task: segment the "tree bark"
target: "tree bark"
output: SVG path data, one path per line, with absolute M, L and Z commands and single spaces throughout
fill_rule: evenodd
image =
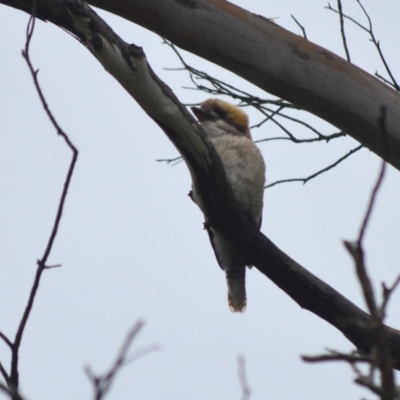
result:
M 40 17 L 51 21 L 74 33 L 100 62 L 120 83 L 141 106 L 146 113 L 160 126 L 181 153 L 191 173 L 193 181 L 202 198 L 210 225 L 222 233 L 236 246 L 245 253 L 257 268 L 283 290 L 302 307 L 321 317 L 341 331 L 357 348 L 362 353 L 371 352 L 374 342 L 374 338 L 369 327 L 371 323 L 371 317 L 331 287 L 310 273 L 273 244 L 270 240 L 255 228 L 237 206 L 220 160 L 201 128 L 170 90 L 154 73 L 148 64 L 143 50 L 138 46 L 125 44 L 82 0 L 49 0 L 39 3 L 37 11 Z M 385 327 L 385 334 L 391 350 L 395 367 L 400 370 L 400 332 L 389 327 Z M 22 9 L 20 0 L 17 7 Z M 9 4 L 14 0 L 6 0 Z
M 329 51 L 280 27 L 270 20 L 247 11 L 224 0 L 89 0 L 89 3 L 118 15 L 161 35 L 180 47 L 229 70 L 268 92 L 289 101 L 331 123 L 389 162 L 393 166 L 400 170 L 400 94 L 370 74 Z M 383 143 L 379 121 L 381 106 L 386 106 L 387 153 Z
M 165 37 L 180 47 L 221 66 L 235 73 L 270 93 L 291 102 L 329 122 L 355 139 L 400 170 L 400 94 L 373 76 L 329 51 L 280 27 L 270 20 L 247 11 L 224 0 L 89 0 L 89 3 L 127 19 Z M 0 2 L 31 13 L 32 0 L 0 0 Z M 382 105 L 386 107 L 386 139 L 382 141 L 382 132 L 378 121 Z M 40 0 L 38 11 L 45 0 Z M 50 2 L 64 4 L 62 0 Z

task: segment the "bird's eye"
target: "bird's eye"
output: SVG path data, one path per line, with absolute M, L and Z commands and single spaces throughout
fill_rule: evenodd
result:
M 214 110 L 215 112 L 220 118 L 225 119 L 229 116 L 228 115 L 226 111 L 220 108 L 218 108 Z

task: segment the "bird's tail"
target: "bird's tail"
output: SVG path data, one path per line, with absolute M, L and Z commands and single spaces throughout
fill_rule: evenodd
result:
M 228 301 L 229 307 L 232 312 L 244 312 L 246 308 L 246 302 L 245 279 L 245 267 L 240 270 L 234 269 L 226 271 L 226 275 L 228 288 Z

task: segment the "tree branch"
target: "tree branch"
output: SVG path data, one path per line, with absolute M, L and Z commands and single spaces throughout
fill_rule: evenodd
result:
M 303 34 L 304 39 L 308 40 L 306 33 L 306 30 L 305 29 L 296 18 L 292 15 L 291 16 L 292 18 L 299 27 L 301 30 Z
M 249 400 L 251 396 L 251 390 L 249 385 L 248 382 L 245 363 L 245 359 L 243 356 L 239 356 L 238 359 L 238 369 L 239 379 L 240 385 L 242 389 L 242 395 L 241 400 Z
M 51 233 L 43 255 L 41 259 L 37 261 L 37 268 L 34 280 L 29 297 L 13 342 L 10 341 L 5 335 L 1 333 L 0 337 L 7 343 L 11 350 L 11 364 L 9 376 L 3 367 L 0 363 L 0 371 L 7 383 L 9 390 L 14 400 L 21 399 L 18 393 L 19 379 L 19 351 L 25 329 L 34 304 L 43 271 L 58 266 L 47 266 L 46 264 L 54 243 L 60 223 L 68 190 L 78 155 L 78 151 L 58 124 L 51 112 L 42 92 L 38 79 L 38 70 L 35 70 L 30 59 L 29 50 L 35 24 L 35 17 L 31 16 L 28 23 L 27 27 L 25 48 L 21 53 L 27 64 L 42 105 L 47 115 L 57 132 L 64 140 L 72 152 L 72 159 L 67 174 L 59 203 L 57 212 Z M 37 3 L 33 2 L 32 11 L 33 16 L 36 11 L 36 4 Z
M 379 115 L 381 105 L 387 106 L 387 124 L 388 140 L 390 151 L 387 156 L 387 161 L 400 171 L 400 111 L 399 107 L 400 95 L 375 77 L 331 52 L 280 27 L 272 21 L 249 12 L 227 1 L 205 0 L 187 1 L 165 0 L 90 0 L 90 4 L 106 10 L 140 25 L 168 39 L 180 47 L 221 66 L 231 71 L 270 93 L 286 100 L 322 118 L 348 134 L 381 157 L 383 153 L 380 140 L 379 127 L 376 122 Z M 73 0 L 38 0 L 38 14 L 41 18 L 61 22 L 68 22 L 69 14 L 64 12 L 67 3 L 73 3 Z M 31 4 L 31 0 L 0 0 L 0 2 L 20 9 Z M 74 33 L 72 25 L 70 31 Z
M 343 48 L 344 47 L 347 60 L 347 61 L 351 62 L 350 54 L 347 46 L 347 42 L 345 33 L 344 24 L 344 20 L 343 16 L 342 5 L 341 0 L 337 0 L 338 7 L 339 13 L 340 23 L 340 27 L 343 44 Z
M 400 170 L 400 110 L 398 106 L 400 102 L 400 95 L 368 73 L 327 50 L 305 39 L 282 28 L 266 18 L 262 18 L 226 1 L 204 0 L 189 1 L 155 0 L 89 0 L 90 4 L 104 9 L 140 25 L 166 38 L 181 48 L 200 56 L 229 70 L 270 93 L 286 100 L 322 118 L 348 134 L 381 157 L 383 153 L 380 140 L 380 131 L 376 121 L 379 116 L 381 104 L 387 106 L 387 117 L 388 143 L 391 150 L 386 160 L 396 168 Z
M 385 331 L 384 321 L 389 297 L 400 281 L 400 275 L 396 280 L 394 284 L 389 288 L 382 284 L 383 288 L 382 303 L 378 306 L 379 300 L 376 299 L 371 281 L 368 274 L 364 256 L 363 241 L 372 213 L 373 208 L 385 174 L 386 162 L 382 161 L 381 169 L 377 180 L 372 190 L 366 211 L 360 227 L 358 238 L 355 242 L 344 241 L 344 244 L 351 255 L 354 261 L 357 277 L 363 292 L 364 299 L 371 314 L 371 321 L 363 327 L 365 332 L 371 334 L 373 341 L 369 354 L 360 356 L 353 352 L 349 354 L 344 354 L 336 351 L 328 350 L 329 354 L 325 354 L 313 357 L 302 357 L 304 361 L 312 362 L 331 361 L 344 361 L 351 365 L 356 375 L 355 382 L 366 387 L 374 393 L 379 395 L 382 400 L 393 400 L 399 398 L 399 389 L 396 387 L 392 355 Z M 386 148 L 386 130 L 385 126 L 386 118 L 385 108 L 382 107 L 379 122 L 381 128 L 381 132 L 383 147 Z M 361 362 L 369 364 L 369 373 L 365 373 L 355 365 Z M 376 383 L 375 374 L 375 370 L 379 370 L 380 376 L 380 382 Z
M 391 79 L 390 81 L 380 76 L 376 71 L 375 75 L 384 82 L 389 85 L 393 87 L 395 90 L 400 91 L 400 87 L 395 78 L 385 58 L 380 45 L 380 42 L 377 40 L 373 31 L 373 27 L 371 19 L 368 13 L 365 8 L 362 4 L 360 0 L 356 0 L 362 10 L 368 21 L 368 28 L 353 18 L 349 16 L 342 13 L 340 9 L 336 11 L 329 3 L 326 8 L 331 11 L 332 11 L 341 15 L 341 19 L 345 18 L 349 20 L 363 30 L 369 34 L 371 42 L 373 43 L 377 50 L 380 58 L 387 72 Z
M 90 367 L 85 367 L 85 371 L 93 386 L 94 392 L 94 400 L 101 400 L 105 398 L 115 380 L 117 375 L 123 367 L 132 362 L 141 356 L 145 355 L 153 351 L 158 350 L 158 346 L 152 346 L 135 353 L 131 356 L 127 355 L 134 340 L 142 328 L 144 324 L 142 321 L 138 321 L 129 331 L 120 349 L 114 362 L 106 373 L 96 376 Z
M 283 290 L 302 307 L 307 309 L 339 329 L 357 348 L 361 352 L 370 352 L 374 344 L 373 334 L 363 328 L 371 322 L 371 317 L 331 287 L 306 270 L 277 247 L 267 237 L 257 230 L 240 210 L 233 197 L 232 191 L 218 155 L 206 137 L 201 127 L 181 104 L 171 91 L 154 73 L 148 64 L 143 50 L 139 46 L 126 44 L 84 3 L 78 0 L 68 0 L 67 14 L 73 22 L 62 27 L 72 30 L 106 69 L 111 73 L 140 105 L 144 110 L 163 130 L 179 151 L 188 167 L 195 186 L 202 199 L 208 222 L 247 256 L 251 263 Z M 391 351 L 395 367 L 400 369 L 400 332 L 388 327 L 384 327 L 384 334 Z M 393 123 L 393 114 L 388 113 L 388 127 Z M 172 5 L 167 1 L 158 4 L 162 13 L 164 4 Z M 357 130 L 362 130 L 365 124 L 360 123 Z M 51 17 L 51 7 L 46 16 Z M 61 16 L 59 20 L 67 20 Z
M 351 150 L 332 164 L 307 177 L 305 178 L 292 178 L 281 180 L 279 180 L 265 186 L 266 189 L 282 183 L 293 182 L 302 182 L 303 184 L 323 173 L 328 171 L 336 166 L 353 154 L 360 150 L 360 149 L 364 147 L 361 145 Z

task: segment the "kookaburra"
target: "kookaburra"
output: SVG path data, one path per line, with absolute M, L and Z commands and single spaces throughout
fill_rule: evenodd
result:
M 233 194 L 241 209 L 254 224 L 259 229 L 261 224 L 265 178 L 265 166 L 263 158 L 259 150 L 254 143 L 250 134 L 248 116 L 240 108 L 219 99 L 208 99 L 201 104 L 200 108 L 192 107 L 193 112 L 201 124 L 206 134 L 213 144 L 221 160 L 233 190 Z M 252 267 L 244 255 L 236 248 L 221 234 L 210 226 L 208 229 L 210 240 L 220 267 L 225 271 L 228 288 L 228 303 L 232 312 L 243 312 L 246 307 L 245 274 L 246 266 Z M 193 184 L 193 199 L 204 213 L 203 203 Z

